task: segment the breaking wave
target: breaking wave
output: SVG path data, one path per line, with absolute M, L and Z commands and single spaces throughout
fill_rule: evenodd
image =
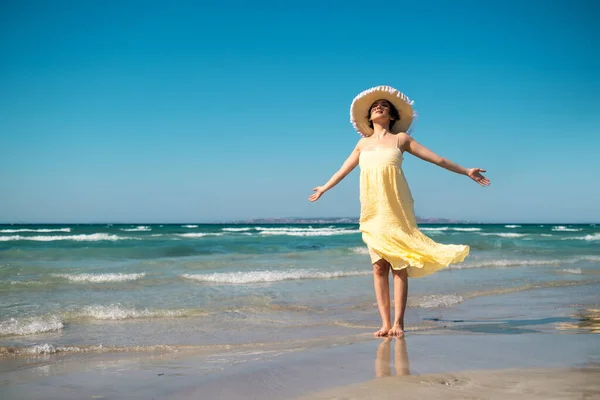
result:
M 128 274 L 122 273 L 109 273 L 91 274 L 87 273 L 85 274 L 52 274 L 52 276 L 67 279 L 73 282 L 88 282 L 92 283 L 115 282 L 119 282 L 134 281 L 143 278 L 147 273 L 132 273 Z
M 183 274 L 181 277 L 188 279 L 204 282 L 234 284 L 261 283 L 262 282 L 275 282 L 289 280 L 318 279 L 329 279 L 356 276 L 365 276 L 373 273 L 370 271 L 343 271 L 323 272 L 307 270 L 293 270 L 291 271 L 260 271 L 240 272 L 224 273 L 202 274 Z

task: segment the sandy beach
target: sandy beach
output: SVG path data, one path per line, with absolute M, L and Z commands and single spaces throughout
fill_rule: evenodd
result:
M 374 380 L 364 383 L 320 392 L 303 398 L 304 399 L 396 399 L 400 397 L 407 400 L 418 399 L 503 399 L 507 400 L 518 399 L 600 399 L 600 367 L 577 369 L 519 369 L 492 371 L 473 371 L 450 374 L 432 374 L 417 376 L 399 376 L 391 378 Z
M 37 356 L 36 362 L 24 355 L 3 360 L 0 375 L 4 399 L 73 399 L 90 398 L 113 399 L 131 398 L 176 399 L 216 398 L 231 399 L 326 399 L 397 398 L 400 390 L 403 398 L 470 398 L 591 399 L 600 397 L 600 336 L 593 334 L 523 334 L 513 335 L 475 334 L 413 333 L 402 339 L 375 339 L 366 334 L 284 341 L 216 349 L 186 349 L 131 353 L 108 352 L 64 356 L 58 355 Z

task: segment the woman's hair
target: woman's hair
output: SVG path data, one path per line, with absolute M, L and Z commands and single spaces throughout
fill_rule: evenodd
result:
M 389 113 L 391 118 L 388 130 L 389 129 L 391 130 L 396 121 L 400 120 L 400 116 L 398 111 L 392 103 L 384 99 L 379 99 L 381 100 L 376 100 L 369 108 L 368 114 L 367 117 L 369 124 L 370 128 L 373 129 L 373 124 L 370 118 L 371 112 L 373 108 L 373 105 L 379 101 L 382 100 L 386 101 L 390 108 L 390 109 Z

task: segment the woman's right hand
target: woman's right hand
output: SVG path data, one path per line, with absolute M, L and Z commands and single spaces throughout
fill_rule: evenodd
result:
M 477 168 L 469 168 L 471 169 L 467 169 L 466 174 L 467 176 L 478 183 L 482 186 L 488 186 L 491 184 L 490 183 L 489 179 L 482 175 L 481 172 L 486 172 L 486 170 L 485 169 Z
M 313 190 L 314 193 L 307 199 L 312 202 L 313 202 L 319 199 L 325 191 L 324 192 L 323 186 L 317 186 L 319 187 L 315 187 Z

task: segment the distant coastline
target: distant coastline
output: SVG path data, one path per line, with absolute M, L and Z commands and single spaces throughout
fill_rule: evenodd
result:
M 359 218 L 345 217 L 347 218 L 316 218 L 294 217 L 289 218 L 262 218 L 242 220 L 231 221 L 230 224 L 345 224 L 343 223 L 352 224 L 359 224 Z M 417 217 L 417 223 L 444 224 L 463 224 L 474 223 L 474 222 L 440 218 L 423 218 Z

